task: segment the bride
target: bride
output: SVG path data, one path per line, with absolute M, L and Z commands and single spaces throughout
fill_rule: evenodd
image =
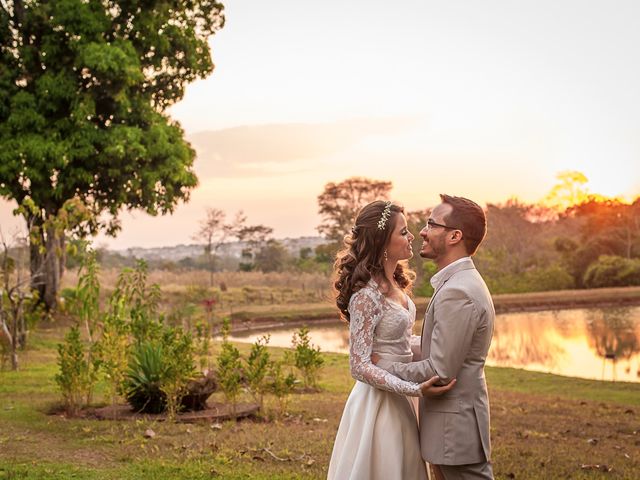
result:
M 414 274 L 401 262 L 412 257 L 411 243 L 414 237 L 408 230 L 403 208 L 390 202 L 374 201 L 360 210 L 351 234 L 345 237 L 344 249 L 338 253 L 335 268 L 337 297 L 336 302 L 343 317 L 350 323 L 350 368 L 352 376 L 357 380 L 346 403 L 334 445 L 328 472 L 328 479 L 423 480 L 427 478 L 426 466 L 421 457 L 418 427 L 414 406 L 408 397 L 415 397 L 440 395 L 452 388 L 455 381 L 444 387 L 433 386 L 439 377 L 434 377 L 421 384 L 404 381 L 377 367 L 371 361 L 372 352 L 394 361 L 412 362 L 412 330 L 416 313 L 415 305 L 406 292 L 410 290 Z M 420 348 L 417 340 L 414 348 Z

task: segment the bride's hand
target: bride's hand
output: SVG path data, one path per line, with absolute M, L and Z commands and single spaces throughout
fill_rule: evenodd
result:
M 420 385 L 421 392 L 423 397 L 432 397 L 439 396 L 449 391 L 453 388 L 456 383 L 456 379 L 453 379 L 449 384 L 442 386 L 433 385 L 440 380 L 440 377 L 434 376 L 425 382 Z

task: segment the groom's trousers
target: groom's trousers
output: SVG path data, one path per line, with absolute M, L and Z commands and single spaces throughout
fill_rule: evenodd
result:
M 463 465 L 439 465 L 440 470 L 446 480 L 493 480 L 494 478 L 491 464 L 488 462 L 482 462 L 482 463 Z

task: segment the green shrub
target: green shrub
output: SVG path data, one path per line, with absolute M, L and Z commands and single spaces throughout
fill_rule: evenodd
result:
M 303 377 L 304 386 L 307 388 L 311 387 L 316 389 L 317 385 L 317 379 L 318 373 L 324 362 L 319 347 L 312 346 L 309 336 L 309 330 L 306 326 L 302 326 L 297 333 L 293 333 L 292 344 L 295 350 L 294 355 L 294 361 L 295 365 L 300 371 Z
M 414 293 L 418 296 L 426 297 L 430 297 L 433 293 L 434 290 L 430 282 L 430 281 L 433 276 L 437 271 L 437 267 L 435 263 L 431 260 L 423 261 L 423 275 L 421 283 L 416 288 Z
M 150 341 L 146 341 L 135 346 L 124 383 L 124 388 L 127 400 L 136 411 L 147 413 L 160 413 L 167 410 L 171 419 L 178 412 L 182 398 L 186 392 L 186 386 L 195 373 L 192 339 L 189 334 L 168 326 L 164 330 L 161 339 Z
M 262 409 L 264 395 L 268 389 L 266 381 L 266 376 L 268 372 L 270 356 L 267 350 L 266 346 L 269 342 L 269 335 L 258 338 L 253 344 L 250 352 L 245 364 L 245 371 L 247 383 L 250 391 Z
M 169 327 L 165 327 L 163 333 L 162 338 L 164 357 L 165 375 L 161 383 L 161 389 L 165 395 L 168 414 L 170 419 L 173 419 L 180 408 L 182 404 L 182 399 L 186 393 L 186 387 L 189 382 L 194 376 L 196 372 L 194 358 L 194 348 L 192 338 L 190 334 L 178 328 Z
M 596 261 L 591 263 L 584 274 L 583 281 L 587 288 L 608 287 L 627 286 L 640 285 L 640 259 L 629 259 L 617 256 L 604 255 L 599 257 Z
M 227 318 L 223 320 L 223 325 L 222 329 L 223 339 L 221 351 L 218 357 L 218 367 L 217 371 L 219 384 L 226 398 L 232 404 L 232 413 L 235 418 L 236 410 L 237 398 L 241 390 L 243 377 L 243 372 L 241 358 L 239 350 L 227 340 L 230 330 L 229 319 Z
M 297 382 L 297 380 L 293 373 L 284 374 L 284 368 L 287 364 L 286 359 L 283 361 L 273 361 L 269 363 L 268 374 L 266 382 L 268 392 L 274 395 L 278 402 L 280 416 L 285 413 L 288 402 L 289 395 L 293 390 Z
M 482 270 L 480 272 L 486 282 L 488 287 L 492 294 L 509 293 L 521 293 L 543 291 L 562 290 L 575 288 L 575 283 L 571 274 L 564 269 L 561 265 L 556 264 L 552 264 L 547 266 L 540 266 L 531 268 L 519 273 L 503 273 L 495 270 L 486 272 Z
M 55 375 L 55 380 L 63 395 L 66 410 L 69 415 L 75 415 L 85 403 L 92 383 L 91 380 L 92 372 L 96 366 L 88 362 L 84 346 L 81 340 L 79 326 L 73 326 L 66 335 L 64 343 L 58 345 L 58 357 L 59 373 Z
M 166 408 L 166 395 L 162 389 L 162 383 L 167 375 L 167 366 L 164 362 L 164 357 L 162 344 L 154 342 L 145 342 L 135 347 L 126 376 L 124 387 L 127 400 L 136 412 L 147 413 L 162 413 Z

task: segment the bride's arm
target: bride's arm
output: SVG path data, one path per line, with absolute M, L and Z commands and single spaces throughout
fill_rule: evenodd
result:
M 420 385 L 415 383 L 402 380 L 371 363 L 371 357 L 373 345 L 374 331 L 381 317 L 382 311 L 379 303 L 372 292 L 365 288 L 354 294 L 349 306 L 350 320 L 350 366 L 351 374 L 355 379 L 380 389 L 410 396 L 421 396 Z

